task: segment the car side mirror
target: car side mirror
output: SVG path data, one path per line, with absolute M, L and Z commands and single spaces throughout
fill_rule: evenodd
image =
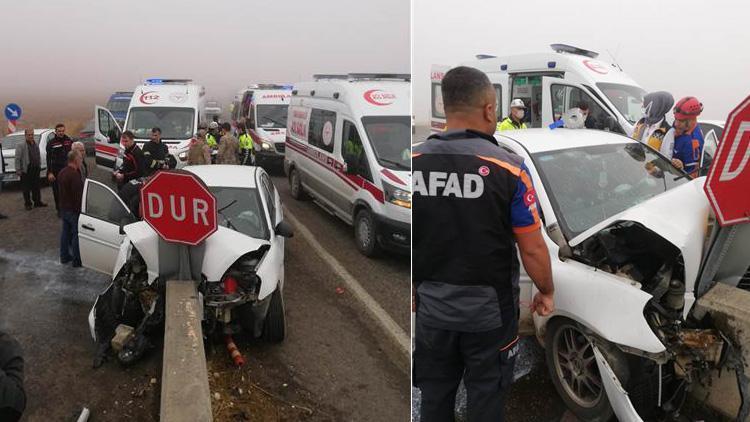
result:
M 275 234 L 279 236 L 281 236 L 285 238 L 292 238 L 293 236 L 293 231 L 291 225 L 285 221 L 280 221 L 275 228 Z

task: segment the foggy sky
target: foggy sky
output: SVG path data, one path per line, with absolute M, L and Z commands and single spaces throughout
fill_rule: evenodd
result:
M 703 118 L 724 120 L 733 107 L 750 94 L 750 38 L 746 31 L 750 4 L 746 1 L 722 0 L 707 1 L 689 0 L 582 0 L 567 2 L 542 0 L 500 1 L 463 0 L 459 2 L 446 0 L 414 0 L 413 43 L 413 104 L 417 122 L 426 123 L 429 118 L 429 72 L 431 63 L 452 65 L 474 58 L 475 54 L 505 55 L 551 51 L 547 45 L 554 43 L 566 43 L 599 52 L 601 61 L 612 62 L 607 50 L 616 56 L 618 65 L 647 91 L 665 90 L 671 92 L 676 100 L 687 95 L 697 96 L 704 104 Z
M 252 82 L 296 82 L 310 79 L 314 73 L 381 72 L 408 72 L 410 63 L 409 27 L 409 1 L 385 0 L 374 2 L 353 2 L 346 0 L 295 1 L 291 0 L 259 1 L 225 0 L 132 0 L 110 1 L 73 0 L 17 0 L 3 2 L 3 19 L 0 23 L 0 103 L 19 102 L 22 106 L 36 97 L 73 101 L 104 104 L 111 93 L 117 90 L 132 90 L 144 79 L 150 77 L 192 78 L 206 87 L 207 97 L 219 99 L 224 107 L 236 91 Z

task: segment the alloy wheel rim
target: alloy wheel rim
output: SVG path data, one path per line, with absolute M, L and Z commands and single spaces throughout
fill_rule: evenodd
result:
M 593 345 L 581 331 L 570 325 L 566 325 L 555 334 L 553 345 L 553 353 L 555 370 L 563 388 L 568 396 L 578 405 L 585 408 L 591 408 L 596 406 L 602 398 L 604 390 L 593 350 Z

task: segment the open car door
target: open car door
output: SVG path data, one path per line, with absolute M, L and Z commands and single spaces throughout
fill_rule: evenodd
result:
M 542 77 L 542 127 L 545 127 L 560 119 L 569 109 L 576 108 L 582 101 L 589 106 L 589 117 L 586 128 L 610 131 L 622 134 L 626 133 L 620 125 L 616 114 L 591 94 L 584 86 L 558 78 L 550 77 Z
M 120 233 L 120 226 L 134 222 L 136 219 L 118 196 L 109 188 L 101 183 L 87 178 L 84 186 L 81 212 L 78 223 L 79 246 L 83 266 L 113 276 L 112 273 L 124 235 Z
M 116 166 L 116 162 L 121 149 L 120 142 L 120 137 L 122 133 L 122 129 L 108 109 L 100 106 L 95 106 L 94 115 L 94 123 L 95 153 L 97 166 L 109 170 L 113 170 Z

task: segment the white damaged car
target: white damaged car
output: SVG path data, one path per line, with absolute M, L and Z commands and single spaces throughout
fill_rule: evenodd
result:
M 284 339 L 286 331 L 283 294 L 284 282 L 284 239 L 292 236 L 291 228 L 283 219 L 280 197 L 267 173 L 259 167 L 223 165 L 186 166 L 184 169 L 198 176 L 216 198 L 218 229 L 200 245 L 190 250 L 192 264 L 200 263 L 200 267 L 193 269 L 193 278 L 201 277 L 198 287 L 200 301 L 203 305 L 203 326 L 206 337 L 228 335 L 243 331 L 254 337 L 261 337 L 268 341 L 279 342 Z M 146 222 L 138 221 L 118 195 L 102 183 L 87 178 L 84 188 L 81 214 L 79 220 L 79 242 L 83 265 L 111 276 L 113 281 L 97 299 L 89 315 L 91 335 L 99 346 L 95 365 L 100 364 L 107 354 L 116 329 L 121 324 L 132 327 L 133 333 L 116 356 L 125 364 L 136 361 L 150 346 L 149 334 L 163 330 L 166 279 L 175 276 L 177 258 L 175 246 L 163 241 Z
M 704 177 L 692 181 L 656 152 L 624 136 L 596 130 L 532 129 L 496 133 L 500 145 L 523 157 L 530 171 L 536 190 L 544 226 L 543 234 L 550 252 L 555 289 L 555 313 L 542 319 L 521 306 L 521 334 L 535 334 L 543 344 L 551 377 L 563 401 L 580 419 L 588 421 L 607 421 L 614 415 L 624 421 L 669 417 L 679 411 L 691 383 L 702 381 L 709 370 L 719 367 L 728 341 L 706 318 L 697 319 L 693 311 L 706 240 L 713 222 L 708 201 L 703 191 Z M 535 287 L 523 271 L 520 282 L 520 302 L 530 303 Z

